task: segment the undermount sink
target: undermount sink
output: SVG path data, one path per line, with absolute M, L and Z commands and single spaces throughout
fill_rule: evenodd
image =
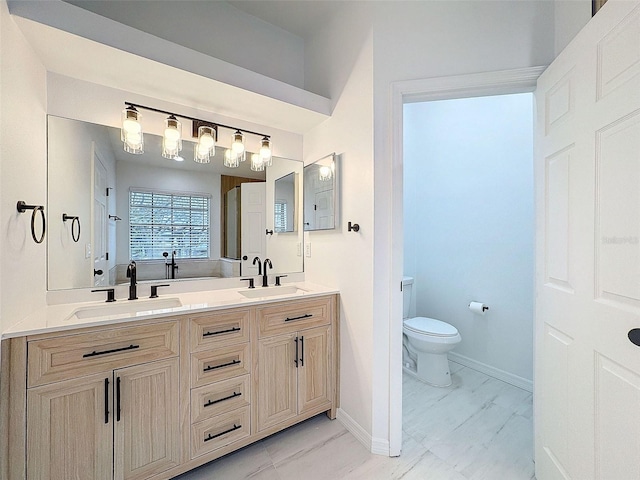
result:
M 75 310 L 67 319 L 87 319 L 126 314 L 133 315 L 139 315 L 157 311 L 158 310 L 168 309 L 183 306 L 179 298 L 158 298 L 160 299 L 140 300 L 126 301 L 107 304 L 99 306 L 86 307 Z
M 303 294 L 307 292 L 293 285 L 292 285 L 290 286 L 257 287 L 253 289 L 240 290 L 239 293 L 247 298 L 256 298 L 269 297 L 282 295 Z

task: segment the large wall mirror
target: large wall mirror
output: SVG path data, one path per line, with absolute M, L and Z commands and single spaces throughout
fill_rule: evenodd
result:
M 253 257 L 270 258 L 273 265 L 270 274 L 303 272 L 303 258 L 297 254 L 302 241 L 302 231 L 268 235 L 266 231 L 274 229 L 276 180 L 285 176 L 302 177 L 303 165 L 300 161 L 274 157 L 273 164 L 260 173 L 252 171 L 248 160 L 236 168 L 222 166 L 223 149 L 216 149 L 216 155 L 209 164 L 198 164 L 186 155 L 183 162 L 161 157 L 161 137 L 145 133 L 145 154 L 133 155 L 123 151 L 119 129 L 60 117 L 48 116 L 48 131 L 48 290 L 57 290 L 127 283 L 126 268 L 131 260 L 136 260 L 138 280 L 180 280 L 228 277 L 258 274 L 252 263 Z M 292 212 L 302 212 L 301 198 L 293 197 Z M 193 151 L 185 146 L 184 151 Z
M 326 230 L 335 229 L 338 223 L 338 155 L 332 154 L 304 167 L 304 231 Z

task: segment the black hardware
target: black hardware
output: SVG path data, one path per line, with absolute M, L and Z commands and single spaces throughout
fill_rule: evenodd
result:
M 113 189 L 113 187 L 106 187 L 105 191 L 106 189 L 106 192 L 105 193 L 108 198 L 109 195 L 109 190 Z
M 115 296 L 115 289 L 113 288 L 109 288 L 105 289 L 99 289 L 91 290 L 91 292 L 107 292 L 107 298 L 106 302 L 114 302 L 116 301 Z M 94 273 L 95 275 L 95 270 Z
M 298 367 L 298 356 L 299 352 L 298 337 L 295 337 L 294 341 L 295 343 L 295 352 L 294 363 L 297 369 Z
M 79 217 L 77 216 L 70 216 L 63 212 L 62 217 L 63 222 L 66 222 L 68 220 L 72 220 L 71 229 L 71 234 L 73 241 L 77 243 L 79 241 L 81 229 Z M 75 227 L 77 224 L 77 234 Z
M 264 260 L 263 265 L 263 280 L 262 287 L 268 287 L 267 265 L 269 266 L 269 268 L 273 269 L 272 263 L 270 259 L 268 259 L 268 258 Z
M 105 259 L 108 260 L 109 260 L 109 254 L 107 251 L 105 254 Z
M 116 215 L 113 215 L 109 214 L 108 217 L 110 220 L 119 221 L 123 220 L 118 216 Z
M 168 279 L 176 279 L 176 270 L 179 268 L 175 260 L 176 253 L 175 249 L 172 253 L 171 261 L 169 264 L 168 257 L 169 254 L 166 251 L 162 254 L 165 259 L 165 277 Z
M 242 428 L 242 425 L 236 425 L 234 422 L 234 426 L 231 428 L 218 434 L 214 435 L 209 434 L 204 440 L 205 442 L 216 438 L 236 430 Z
M 96 356 L 107 354 L 115 353 L 123 351 L 131 350 L 139 348 L 141 346 L 132 344 L 129 346 L 116 349 L 113 349 L 105 351 L 94 351 L 90 353 L 86 354 L 83 355 L 83 358 L 93 357 Z
M 254 278 L 242 278 L 241 281 L 249 281 L 249 286 L 247 287 L 251 289 L 255 288 L 254 282 Z
M 168 287 L 171 285 L 167 284 L 163 284 L 159 285 L 152 285 L 151 288 L 151 293 L 149 298 L 157 298 L 158 296 L 157 290 L 161 287 Z
M 216 400 L 210 400 L 205 404 L 202 406 L 205 408 L 218 403 L 237 397 L 242 395 L 242 393 L 238 393 L 234 392 L 233 394 L 223 398 Z
M 116 421 L 120 421 L 121 415 L 121 379 L 122 378 L 118 377 L 116 383 Z
M 266 235 L 273 235 L 274 231 L 273 233 L 273 230 L 270 230 L 266 229 Z
M 234 327 L 229 329 L 213 332 L 207 332 L 203 334 L 203 337 L 210 336 L 227 333 L 241 330 L 242 329 L 238 327 Z
M 136 262 L 132 260 L 129 264 L 127 268 L 126 275 L 127 278 L 130 278 L 129 295 L 128 300 L 134 300 L 138 298 L 137 296 L 136 267 Z
M 94 269 L 94 276 L 98 275 L 102 275 L 103 274 L 103 270 L 101 269 Z
M 202 124 L 209 126 L 220 127 L 228 129 L 237 130 L 246 133 L 263 137 L 270 138 L 270 135 L 267 135 L 260 133 L 218 123 L 210 122 L 189 116 L 158 109 L 137 104 L 129 102 L 124 102 L 126 106 L 129 106 L 159 113 L 166 115 L 172 115 L 183 118 L 189 120 L 193 122 L 202 122 Z
M 300 364 L 303 368 L 304 364 L 304 336 L 301 336 L 300 339 L 301 351 L 300 360 Z
M 628 337 L 630 341 L 634 344 L 638 346 L 640 346 L 640 328 L 636 328 L 631 330 L 628 332 Z
M 245 254 L 242 258 L 242 260 L 246 261 L 248 260 L 248 256 L 246 255 Z
M 288 276 L 286 275 L 279 275 L 275 277 L 275 286 L 281 286 L 280 279 Z
M 44 210 L 44 206 L 38 205 L 28 205 L 23 201 L 17 201 L 17 210 L 19 213 L 23 213 L 27 210 L 33 210 L 31 218 L 31 232 L 34 242 L 39 244 L 43 242 L 45 236 L 46 228 L 46 222 Z M 42 232 L 39 238 L 36 236 L 35 229 L 35 219 L 37 215 L 37 212 L 40 212 L 41 218 Z
M 108 424 L 109 420 L 109 393 L 108 388 L 109 382 L 108 378 L 105 378 L 105 383 L 104 381 L 105 387 L 105 395 L 104 399 L 105 403 L 105 424 Z
M 301 316 L 289 318 L 290 317 L 285 318 L 285 322 L 290 321 L 298 320 L 312 317 L 314 315 L 312 314 L 306 314 Z
M 203 371 L 205 372 L 220 368 L 238 364 L 242 362 L 239 360 L 234 360 L 228 363 L 214 366 L 209 366 L 204 368 Z
M 262 263 L 259 257 L 257 255 L 253 260 L 253 265 L 255 265 L 257 261 L 258 263 L 258 275 L 262 275 Z
M 348 231 L 351 232 L 351 231 L 358 232 L 360 228 L 359 226 L 360 225 L 356 223 L 352 224 L 352 222 L 348 222 Z

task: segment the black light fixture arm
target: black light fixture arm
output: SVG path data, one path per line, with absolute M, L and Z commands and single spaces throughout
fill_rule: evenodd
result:
M 208 125 L 212 125 L 223 128 L 234 130 L 253 135 L 261 136 L 266 138 L 270 138 L 270 135 L 265 134 L 244 129 L 219 123 L 206 120 L 200 119 L 186 115 L 171 112 L 151 107 L 141 105 L 129 102 L 125 102 L 126 106 L 134 107 L 138 109 L 142 109 L 146 110 L 171 116 L 171 115 L 195 122 L 199 122 Z

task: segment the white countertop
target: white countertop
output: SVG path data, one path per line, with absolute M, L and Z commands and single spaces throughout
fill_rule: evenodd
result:
M 136 300 L 119 299 L 112 303 L 98 301 L 61 304 L 43 307 L 2 333 L 1 339 L 81 328 L 131 322 L 144 319 L 158 318 L 231 308 L 307 298 L 339 293 L 336 289 L 303 282 L 282 284 L 284 288 L 294 286 L 300 289 L 295 293 L 289 293 L 247 298 L 239 292 L 249 288 L 235 288 L 172 294 L 160 292 L 160 296 L 156 299 L 140 298 Z M 115 312 L 79 319 L 76 313 L 101 311 L 108 312 L 112 305 Z M 279 287 L 266 287 L 264 293 L 276 293 Z M 251 292 L 258 295 L 263 287 L 257 287 Z M 122 311 L 130 307 L 136 308 L 135 312 Z M 165 306 L 173 300 L 178 306 Z

